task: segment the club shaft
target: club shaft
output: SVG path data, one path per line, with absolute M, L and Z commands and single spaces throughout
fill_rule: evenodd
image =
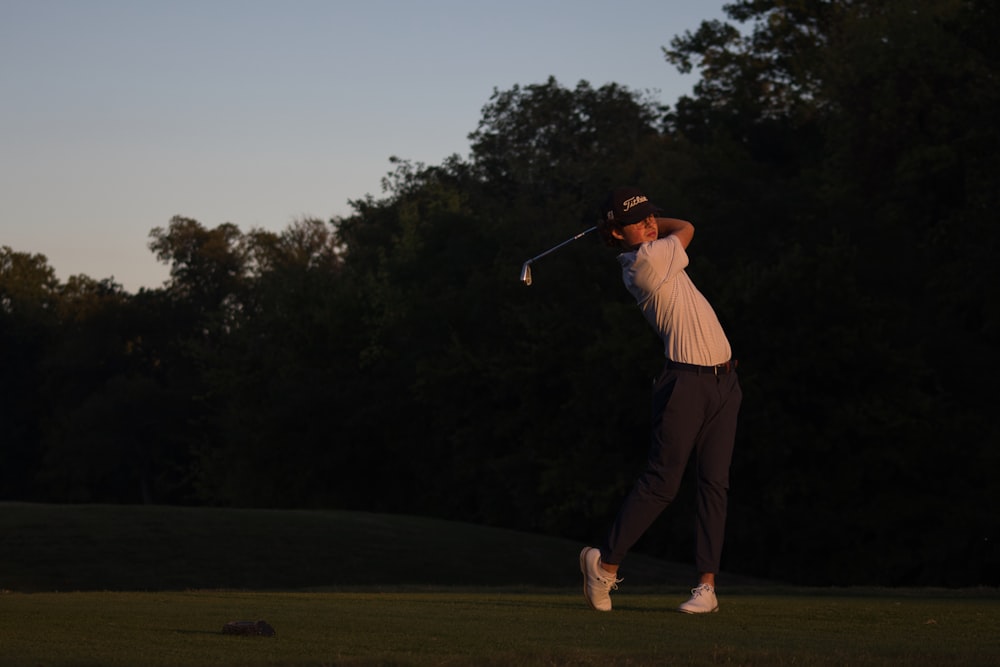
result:
M 576 240 L 596 230 L 598 226 L 593 226 L 551 248 L 528 260 L 527 263 L 531 263 L 548 255 Z

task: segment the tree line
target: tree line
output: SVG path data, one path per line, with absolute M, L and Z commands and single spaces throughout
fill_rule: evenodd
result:
M 991 362 L 998 343 L 998 95 L 997 6 L 984 0 L 829 1 L 745 0 L 725 6 L 730 22 L 708 21 L 662 48 L 668 63 L 701 76 L 692 93 L 665 107 L 650 94 L 613 84 L 564 86 L 555 80 L 494 91 L 469 139 L 471 153 L 428 165 L 393 158 L 380 195 L 350 201 L 352 214 L 328 220 L 302 219 L 277 232 L 176 217 L 151 231 L 149 249 L 171 269 L 165 285 L 130 294 L 112 280 L 75 276 L 61 283 L 43 255 L 0 248 L 0 498 L 52 502 L 155 503 L 409 512 L 592 540 L 602 533 L 646 457 L 650 381 L 662 364 L 662 348 L 622 286 L 614 254 L 590 236 L 536 263 L 530 289 L 516 280 L 522 261 L 593 224 L 603 194 L 617 184 L 637 184 L 672 215 L 696 224 L 689 271 L 720 313 L 737 353 L 745 396 L 734 464 L 725 568 L 801 584 L 1000 584 L 999 445 Z M 637 548 L 666 558 L 689 559 L 692 490 L 690 484 Z

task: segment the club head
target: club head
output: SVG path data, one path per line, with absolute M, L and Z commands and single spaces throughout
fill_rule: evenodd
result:
M 520 279 L 522 283 L 526 286 L 530 286 L 532 282 L 531 269 L 531 261 L 529 260 L 524 263 L 521 270 Z

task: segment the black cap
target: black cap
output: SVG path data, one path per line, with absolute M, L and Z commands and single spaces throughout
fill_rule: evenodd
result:
M 643 220 L 652 214 L 662 213 L 662 209 L 655 205 L 637 188 L 623 186 L 615 189 L 609 193 L 604 206 L 605 221 L 609 224 L 620 226 L 634 224 Z

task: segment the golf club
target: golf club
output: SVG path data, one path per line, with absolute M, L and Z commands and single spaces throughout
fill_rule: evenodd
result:
M 531 264 L 537 260 L 550 254 L 555 251 L 572 242 L 596 230 L 597 226 L 595 225 L 583 231 L 561 243 L 524 262 L 522 266 L 520 277 L 521 282 L 526 286 L 532 285 Z

